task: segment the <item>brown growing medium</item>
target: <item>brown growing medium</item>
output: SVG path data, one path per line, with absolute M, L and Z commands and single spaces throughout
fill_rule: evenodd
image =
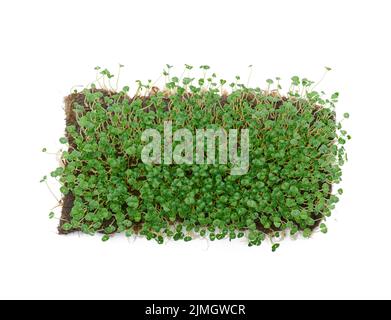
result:
M 73 107 L 75 103 L 84 106 L 86 111 L 90 111 L 86 102 L 84 93 L 80 92 L 81 93 L 73 93 L 64 98 L 66 122 L 66 126 L 73 125 L 76 127 L 76 131 L 80 129 L 76 120 L 76 116 Z M 73 229 L 67 231 L 63 230 L 62 226 L 71 221 L 71 212 L 74 201 L 74 197 L 72 193 L 63 196 L 62 203 L 62 208 L 60 222 L 58 228 L 59 234 L 67 234 L 81 230 Z M 273 226 L 269 229 L 264 228 L 260 222 L 256 222 L 257 229 L 267 234 L 270 234 L 279 230 Z M 115 95 L 115 92 L 102 89 L 95 89 L 95 90 L 103 93 L 102 102 L 103 107 L 105 105 L 103 99 L 105 97 Z M 68 151 L 75 149 L 75 145 L 67 131 L 65 135 L 69 143 Z M 143 99 L 143 106 L 145 106 L 149 96 L 139 96 L 131 98 L 126 96 L 122 99 L 128 99 L 130 101 L 136 98 L 140 98 Z M 312 230 L 316 229 L 320 224 L 321 222 L 313 212 L 312 217 L 315 221 L 314 227 L 312 225 Z M 257 100 L 252 94 L 248 94 L 246 98 L 251 103 L 256 104 Z M 227 104 L 227 98 L 228 94 L 224 93 L 221 97 L 221 106 Z M 276 108 L 279 108 L 284 102 L 288 100 L 286 97 L 279 97 L 282 99 L 276 103 Z M 105 222 L 103 227 L 111 225 L 115 225 L 115 218 L 112 219 Z M 141 229 L 141 222 L 134 224 L 133 228 L 136 233 Z M 166 112 L 170 109 L 170 100 L 168 96 L 166 96 L 165 101 L 167 104 Z M 323 107 L 317 105 L 314 110 L 315 119 L 317 111 Z M 158 89 L 154 87 L 151 91 L 151 94 L 157 93 Z M 332 191 L 332 185 L 329 184 L 330 192 L 327 197 L 330 198 Z M 148 112 L 150 108 L 145 108 L 146 112 Z M 177 222 L 182 222 L 179 217 Z M 334 122 L 335 120 L 335 114 L 334 116 Z

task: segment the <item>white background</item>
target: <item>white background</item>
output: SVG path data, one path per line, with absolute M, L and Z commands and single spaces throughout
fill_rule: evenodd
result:
M 136 299 L 206 298 L 235 299 L 314 298 L 391 298 L 390 180 L 390 57 L 391 3 L 387 0 L 357 1 L 228 1 L 98 1 L 15 1 L 0 1 L 1 166 L 0 237 L 0 298 L 130 298 Z M 249 63 L 254 65 L 251 85 L 262 85 L 267 78 L 277 76 L 288 79 L 295 74 L 317 80 L 322 76 L 324 65 L 334 68 L 319 87 L 330 93 L 340 91 L 339 113 L 350 112 L 351 117 L 345 125 L 354 138 L 348 146 L 350 161 L 344 168 L 344 194 L 328 225 L 329 234 L 315 234 L 311 240 L 284 241 L 280 249 L 273 255 L 268 244 L 258 248 L 248 248 L 245 243 L 222 241 L 209 244 L 203 240 L 186 243 L 169 243 L 163 246 L 141 239 L 135 241 L 119 236 L 104 244 L 99 238 L 79 235 L 61 236 L 56 234 L 57 221 L 48 220 L 48 214 L 56 202 L 44 185 L 38 183 L 41 177 L 57 166 L 56 157 L 40 153 L 43 146 L 55 152 L 62 146 L 57 142 L 64 129 L 63 97 L 69 93 L 72 86 L 86 84 L 95 78 L 94 68 L 97 64 L 114 70 L 119 62 L 126 65 L 120 83 L 133 85 L 136 79 L 156 79 L 166 63 L 175 65 L 180 73 L 184 62 L 195 65 L 208 64 L 221 76 L 231 79 L 237 74 L 247 77 Z M 51 183 L 58 196 L 58 185 Z

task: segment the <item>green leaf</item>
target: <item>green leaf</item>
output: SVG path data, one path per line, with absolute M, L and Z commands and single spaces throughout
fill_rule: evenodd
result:
M 65 223 L 62 225 L 62 229 L 65 231 L 69 231 L 73 228 L 71 224 L 69 223 Z
M 110 236 L 106 234 L 107 235 L 103 235 L 101 240 L 104 242 L 108 241 L 110 238 Z
M 59 140 L 61 144 L 65 144 L 69 141 L 64 137 L 63 137 L 59 139 Z
M 256 208 L 257 206 L 257 205 L 256 201 L 252 200 L 248 200 L 247 202 L 247 206 L 250 208 Z
M 137 197 L 135 196 L 131 196 L 129 197 L 128 197 L 126 201 L 128 206 L 133 209 L 134 209 L 138 208 L 139 204 L 139 201 Z
M 337 93 L 336 91 L 333 95 L 332 93 L 331 99 L 335 100 L 338 99 L 339 95 L 338 91 Z
M 310 237 L 312 233 L 311 229 L 308 228 L 304 229 L 303 234 L 303 235 L 305 238 L 309 238 Z

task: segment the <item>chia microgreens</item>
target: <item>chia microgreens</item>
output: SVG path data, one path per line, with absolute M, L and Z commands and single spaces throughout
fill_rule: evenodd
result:
M 332 187 L 341 181 L 341 167 L 347 159 L 344 145 L 350 138 L 336 119 L 335 107 L 339 94 L 335 93 L 329 98 L 314 89 L 314 82 L 294 76 L 287 94 L 281 95 L 280 77 L 266 80 L 266 89 L 252 88 L 240 83 L 240 77 L 236 75 L 234 83 L 218 78 L 216 74 L 210 74 L 209 66 L 201 65 L 203 77 L 198 79 L 190 76 L 193 66 L 185 65 L 184 77 L 171 76 L 172 66 L 167 64 L 162 74 L 167 83 L 161 91 L 150 83 L 137 82 L 136 94 L 130 99 L 128 86 L 116 92 L 108 86 L 114 76 L 106 69 L 97 68 L 97 84 L 66 97 L 67 128 L 65 136 L 58 141 L 69 146 L 62 156 L 64 167 L 57 168 L 49 174 L 60 181 L 64 202 L 72 206 L 64 206 L 59 231 L 65 233 L 78 230 L 88 234 L 103 233 L 102 241 L 107 241 L 115 233 L 123 232 L 128 236 L 139 234 L 160 244 L 167 239 L 190 241 L 197 237 L 204 237 L 213 241 L 217 239 L 233 239 L 247 237 L 249 246 L 259 245 L 268 238 L 280 238 L 284 234 L 301 234 L 308 239 L 316 229 L 327 233 L 325 221 L 330 215 L 343 191 L 339 189 L 336 195 L 332 193 Z M 162 131 L 164 121 L 172 121 L 173 130 L 184 127 L 190 130 L 222 128 L 233 129 L 250 129 L 250 166 L 247 174 L 240 176 L 229 175 L 231 164 L 168 164 L 155 165 L 142 163 L 140 155 L 142 148 L 141 136 L 144 129 L 152 128 Z M 276 251 L 280 244 L 274 244 L 271 250 Z

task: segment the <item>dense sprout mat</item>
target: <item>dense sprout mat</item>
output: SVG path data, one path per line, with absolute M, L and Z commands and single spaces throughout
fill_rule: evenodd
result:
M 167 239 L 190 241 L 195 238 L 224 239 L 247 238 L 249 246 L 260 245 L 265 239 L 272 239 L 273 250 L 278 248 L 280 240 L 287 236 L 302 236 L 308 238 L 316 231 L 327 232 L 326 221 L 334 208 L 343 189 L 333 190 L 333 186 L 341 181 L 341 167 L 347 159 L 344 145 L 350 137 L 336 118 L 335 105 L 338 99 L 338 92 L 327 98 L 324 93 L 316 91 L 314 82 L 294 76 L 291 80 L 291 85 L 286 94 L 281 94 L 280 78 L 268 79 L 264 89 L 248 87 L 240 82 L 239 76 L 231 84 L 210 73 L 207 66 L 201 66 L 204 76 L 199 78 L 171 76 L 169 65 L 163 73 L 167 83 L 161 90 L 150 83 L 137 82 L 137 90 L 130 96 L 130 88 L 113 89 L 109 84 L 113 75 L 107 70 L 97 69 L 100 77 L 96 83 L 79 92 L 75 91 L 65 98 L 66 134 L 59 140 L 68 148 L 61 155 L 62 164 L 50 174 L 61 183 L 62 211 L 59 227 L 60 235 L 78 231 L 88 234 L 100 233 L 104 242 L 116 233 L 124 233 L 128 236 L 140 235 L 161 244 Z M 154 154 L 150 163 L 143 161 L 143 153 Z M 198 132 L 208 132 L 216 135 L 201 137 Z M 154 147 L 145 150 L 154 138 Z M 205 157 L 200 160 L 198 152 L 204 153 Z M 236 154 L 232 154 L 231 146 L 236 147 Z M 185 66 L 189 75 L 192 66 Z

